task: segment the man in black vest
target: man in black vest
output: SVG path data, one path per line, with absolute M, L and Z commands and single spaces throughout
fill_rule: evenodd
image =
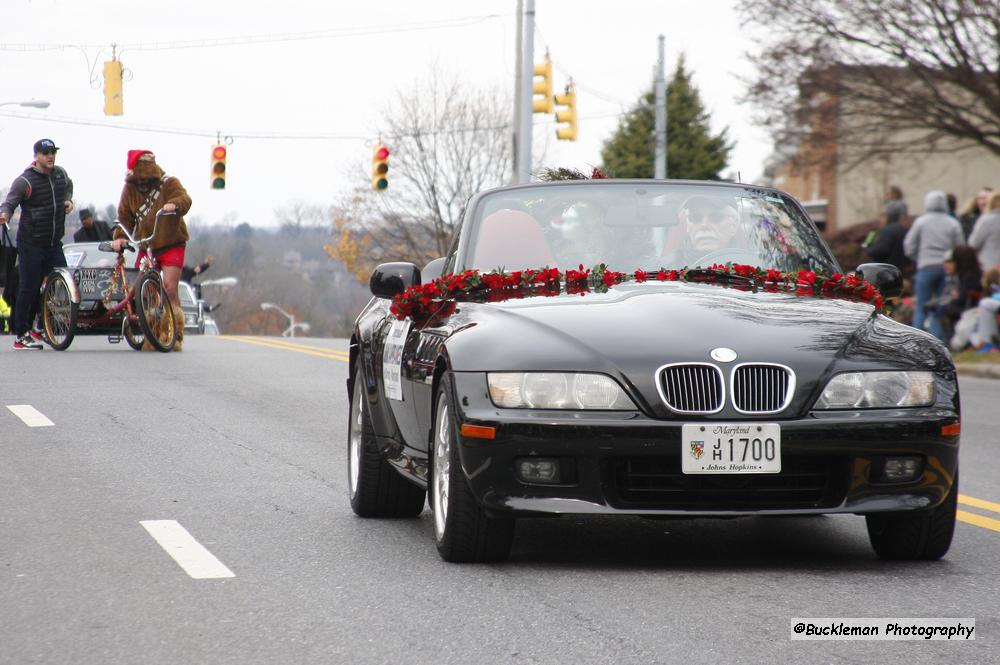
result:
M 74 242 L 93 242 L 108 241 L 112 240 L 112 234 L 108 224 L 102 221 L 94 219 L 92 212 L 89 209 L 85 208 L 80 211 L 79 217 L 81 224 L 81 228 L 74 233 Z
M 34 144 L 35 161 L 12 183 L 6 199 L 0 206 L 0 225 L 7 224 L 15 208 L 20 206 L 21 212 L 17 235 L 19 274 L 19 285 L 14 317 L 15 349 L 42 349 L 41 343 L 29 333 L 33 315 L 37 310 L 40 287 L 43 279 L 54 267 L 66 267 L 61 240 L 65 230 L 65 217 L 72 209 L 73 184 L 64 169 L 55 165 L 57 146 L 49 139 L 41 139 Z

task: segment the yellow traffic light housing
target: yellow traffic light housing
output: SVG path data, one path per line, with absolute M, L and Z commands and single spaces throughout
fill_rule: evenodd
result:
M 104 114 L 111 116 L 119 116 L 123 115 L 123 67 L 120 61 L 114 59 L 104 63 Z
M 211 178 L 210 182 L 212 190 L 223 190 L 226 186 L 226 176 L 227 168 L 226 164 L 227 154 L 227 148 L 223 145 L 215 145 L 212 150 L 211 157 Z
M 373 155 L 371 181 L 371 189 L 375 191 L 381 191 L 387 189 L 388 185 L 388 173 L 389 167 L 388 162 L 389 154 L 389 149 L 384 145 L 379 144 L 375 147 Z
M 567 123 L 566 125 L 557 127 L 556 134 L 558 140 L 576 141 L 578 133 L 578 121 L 576 103 L 575 85 L 571 82 L 567 85 L 565 93 L 555 95 L 554 99 L 557 107 L 555 111 L 555 116 L 558 123 Z
M 536 64 L 534 67 L 533 94 L 533 113 L 553 113 L 552 86 L 552 64 L 550 56 L 546 53 L 544 64 Z M 542 77 L 539 81 L 537 77 Z

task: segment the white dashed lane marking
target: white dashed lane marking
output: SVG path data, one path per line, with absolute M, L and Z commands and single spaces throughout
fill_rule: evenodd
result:
M 157 542 L 189 576 L 195 579 L 226 578 L 236 577 L 233 573 L 210 552 L 193 538 L 189 532 L 175 520 L 148 520 L 139 522 Z
M 29 427 L 41 427 L 54 426 L 54 423 L 33 407 L 29 405 L 8 405 L 6 408 L 19 418 Z

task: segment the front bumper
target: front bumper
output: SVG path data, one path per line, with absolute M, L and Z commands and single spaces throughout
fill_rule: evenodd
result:
M 958 462 L 959 435 L 942 435 L 942 428 L 959 422 L 958 411 L 938 405 L 922 409 L 815 412 L 799 419 L 756 418 L 781 425 L 781 474 L 682 475 L 681 470 L 681 425 L 700 419 L 663 421 L 635 412 L 561 412 L 497 408 L 489 399 L 483 373 L 456 373 L 452 375 L 458 423 L 495 426 L 497 438 L 489 440 L 459 436 L 462 467 L 475 496 L 491 511 L 521 514 L 601 514 L 719 516 L 765 514 L 864 513 L 932 508 L 942 502 L 953 484 Z M 514 469 L 518 460 L 537 457 L 559 460 L 562 484 L 522 483 Z M 918 456 L 923 466 L 915 479 L 898 483 L 882 482 L 881 473 L 886 456 Z

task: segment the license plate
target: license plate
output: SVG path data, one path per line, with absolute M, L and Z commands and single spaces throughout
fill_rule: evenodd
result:
M 111 284 L 112 270 L 108 269 L 99 269 L 87 268 L 75 270 L 74 277 L 82 298 L 91 299 L 104 296 L 107 292 Z
M 702 424 L 683 424 L 682 429 L 681 445 L 682 473 L 687 474 L 734 474 L 777 473 L 781 472 L 781 456 L 780 425 L 771 423 L 706 423 Z

